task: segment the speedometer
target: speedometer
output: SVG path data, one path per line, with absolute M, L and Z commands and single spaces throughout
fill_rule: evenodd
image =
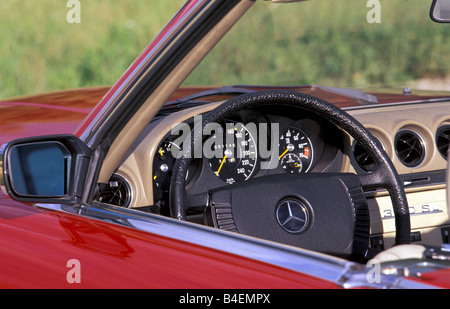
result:
M 248 180 L 255 174 L 257 165 L 257 144 L 252 134 L 241 124 L 234 124 L 230 126 L 228 124 L 224 133 L 223 129 L 212 137 L 208 142 L 211 146 L 211 151 L 218 155 L 209 159 L 209 164 L 214 174 L 225 182 L 231 184 Z
M 295 127 L 290 127 L 280 136 L 279 149 L 280 154 L 279 158 L 281 167 L 290 173 L 299 173 L 308 172 L 312 166 L 313 158 L 313 148 L 310 140 L 306 134 L 301 130 Z

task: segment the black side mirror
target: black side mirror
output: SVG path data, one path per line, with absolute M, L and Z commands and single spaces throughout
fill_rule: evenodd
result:
M 84 143 L 75 136 L 69 135 L 52 136 L 29 138 L 13 141 L 2 146 L 0 150 L 0 184 L 4 193 L 13 199 L 21 202 L 40 203 L 60 203 L 75 204 L 80 201 L 86 173 L 88 168 L 91 151 Z

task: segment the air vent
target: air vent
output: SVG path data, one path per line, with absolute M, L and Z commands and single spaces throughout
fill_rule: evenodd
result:
M 356 142 L 354 146 L 353 152 L 355 159 L 357 163 L 363 170 L 367 172 L 371 172 L 375 170 L 376 166 L 376 164 L 372 156 L 360 143 Z
M 439 128 L 436 134 L 436 145 L 440 154 L 447 160 L 450 143 L 450 125 L 444 125 L 440 127 Z
M 407 129 L 399 131 L 395 139 L 395 149 L 398 157 L 403 164 L 408 167 L 416 167 L 422 163 L 425 157 L 425 148 L 424 143 L 421 137 L 416 132 L 412 130 Z
M 131 202 L 131 188 L 129 184 L 126 179 L 121 176 L 115 173 L 107 184 L 102 184 L 100 188 L 98 197 L 98 201 L 104 203 L 118 206 L 123 207 L 129 207 Z

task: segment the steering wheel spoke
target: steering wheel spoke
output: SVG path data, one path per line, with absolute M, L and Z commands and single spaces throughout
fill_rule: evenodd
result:
M 382 170 L 378 169 L 377 169 L 373 171 L 373 172 L 365 174 L 361 174 L 357 175 L 361 183 L 362 188 L 367 191 L 371 190 L 382 189 L 387 189 L 386 186 L 387 185 L 383 175 Z
M 186 205 L 187 205 L 186 209 L 193 208 L 197 208 L 206 207 L 209 203 L 209 197 L 208 193 L 199 193 L 197 194 L 186 194 Z

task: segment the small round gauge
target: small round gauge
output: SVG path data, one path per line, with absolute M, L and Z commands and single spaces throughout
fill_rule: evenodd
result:
M 225 131 L 216 132 L 206 143 L 211 146 L 211 150 L 215 155 L 209 159 L 209 164 L 215 175 L 228 184 L 245 181 L 252 177 L 256 171 L 257 163 L 257 146 L 256 141 L 251 133 L 241 124 L 228 125 Z
M 282 167 L 288 172 L 293 173 L 299 173 L 302 171 L 303 167 L 302 162 L 299 157 L 295 154 L 291 153 L 287 153 L 286 155 L 282 157 L 281 162 Z
M 153 168 L 154 174 L 153 176 L 154 184 L 159 189 L 163 184 L 167 184 L 170 179 L 171 175 L 171 171 L 175 162 L 175 160 L 172 154 L 172 149 L 175 148 L 178 150 L 180 149 L 179 146 L 170 141 L 164 141 L 157 150 L 155 156 Z
M 176 144 L 170 141 L 166 141 L 159 147 L 157 155 L 163 162 L 167 157 L 165 156 L 174 157 L 171 150 L 181 151 L 180 147 Z
M 281 135 L 279 145 L 279 151 L 280 155 L 279 158 L 281 167 L 290 173 L 304 173 L 309 171 L 312 165 L 313 159 L 313 148 L 310 140 L 306 134 L 301 130 L 295 127 L 290 127 Z

